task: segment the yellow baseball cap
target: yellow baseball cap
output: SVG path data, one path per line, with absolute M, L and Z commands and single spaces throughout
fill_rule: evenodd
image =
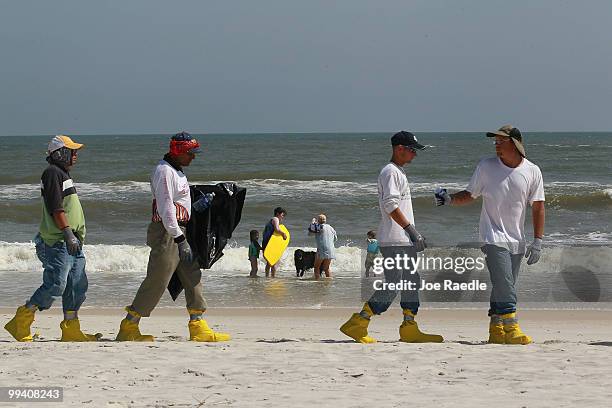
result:
M 79 143 L 74 142 L 70 137 L 63 135 L 57 135 L 52 138 L 48 145 L 47 155 L 54 151 L 64 147 L 74 150 L 77 150 L 85 146 Z

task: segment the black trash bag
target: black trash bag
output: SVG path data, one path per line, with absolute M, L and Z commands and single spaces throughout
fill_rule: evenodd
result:
M 200 185 L 190 186 L 190 190 L 192 203 L 198 200 L 205 193 L 215 193 L 211 207 L 201 213 L 192 210 L 191 217 L 186 229 L 186 238 L 199 264 L 201 269 L 210 269 L 214 263 L 223 256 L 223 250 L 240 221 L 246 195 L 246 188 L 241 188 L 232 183 L 221 183 L 214 185 Z M 183 286 L 175 271 L 168 285 L 169 293 L 174 301 L 182 291 Z

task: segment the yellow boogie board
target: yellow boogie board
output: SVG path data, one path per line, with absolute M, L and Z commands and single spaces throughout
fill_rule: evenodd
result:
M 286 227 L 282 223 L 279 227 L 287 236 L 286 240 L 283 239 L 282 235 L 275 231 L 268 242 L 264 251 L 264 257 L 270 265 L 275 265 L 281 258 L 290 241 L 290 234 Z

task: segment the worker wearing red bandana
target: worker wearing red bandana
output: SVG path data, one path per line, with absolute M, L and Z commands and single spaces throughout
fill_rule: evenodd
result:
M 147 245 L 151 248 L 146 276 L 139 288 L 131 305 L 126 308 L 127 315 L 120 324 L 120 331 L 117 337 L 117 341 L 154 341 L 154 336 L 141 334 L 138 326 L 141 317 L 149 317 L 161 298 L 172 276 L 176 272 L 185 290 L 187 309 L 190 319 L 188 324 L 190 335 L 190 340 L 207 342 L 226 341 L 230 339 L 229 335 L 212 331 L 202 317 L 206 309 L 206 302 L 202 293 L 201 272 L 200 267 L 185 236 L 185 229 L 191 216 L 192 208 L 189 185 L 187 178 L 183 171 L 183 167 L 187 167 L 195 157 L 197 153 L 201 153 L 200 144 L 188 132 L 180 132 L 171 138 L 169 151 L 157 165 L 151 175 L 151 190 L 153 195 L 152 208 L 152 216 L 147 233 Z M 194 207 L 204 211 L 213 197 L 203 196 L 204 203 L 194 203 Z

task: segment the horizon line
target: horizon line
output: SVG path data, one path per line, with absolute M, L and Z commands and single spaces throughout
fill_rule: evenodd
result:
M 300 135 L 329 134 L 351 135 L 358 134 L 387 134 L 391 135 L 397 132 L 397 131 L 293 131 L 283 132 L 281 131 L 267 132 L 203 132 L 193 131 L 188 133 L 196 135 L 216 135 L 227 136 L 250 135 L 287 135 L 302 134 Z M 66 132 L 61 134 L 84 136 L 169 136 L 175 133 L 171 132 L 133 133 L 105 133 L 83 132 Z M 612 130 L 565 130 L 561 131 L 549 130 L 530 130 L 521 132 L 525 134 L 532 133 L 557 133 L 561 134 L 574 133 L 612 133 Z M 480 133 L 486 133 L 486 130 L 452 131 L 413 130 L 412 132 L 417 134 L 422 133 L 452 133 L 457 134 Z M 54 133 L 41 134 L 0 134 L 0 137 L 51 137 L 57 135 Z

